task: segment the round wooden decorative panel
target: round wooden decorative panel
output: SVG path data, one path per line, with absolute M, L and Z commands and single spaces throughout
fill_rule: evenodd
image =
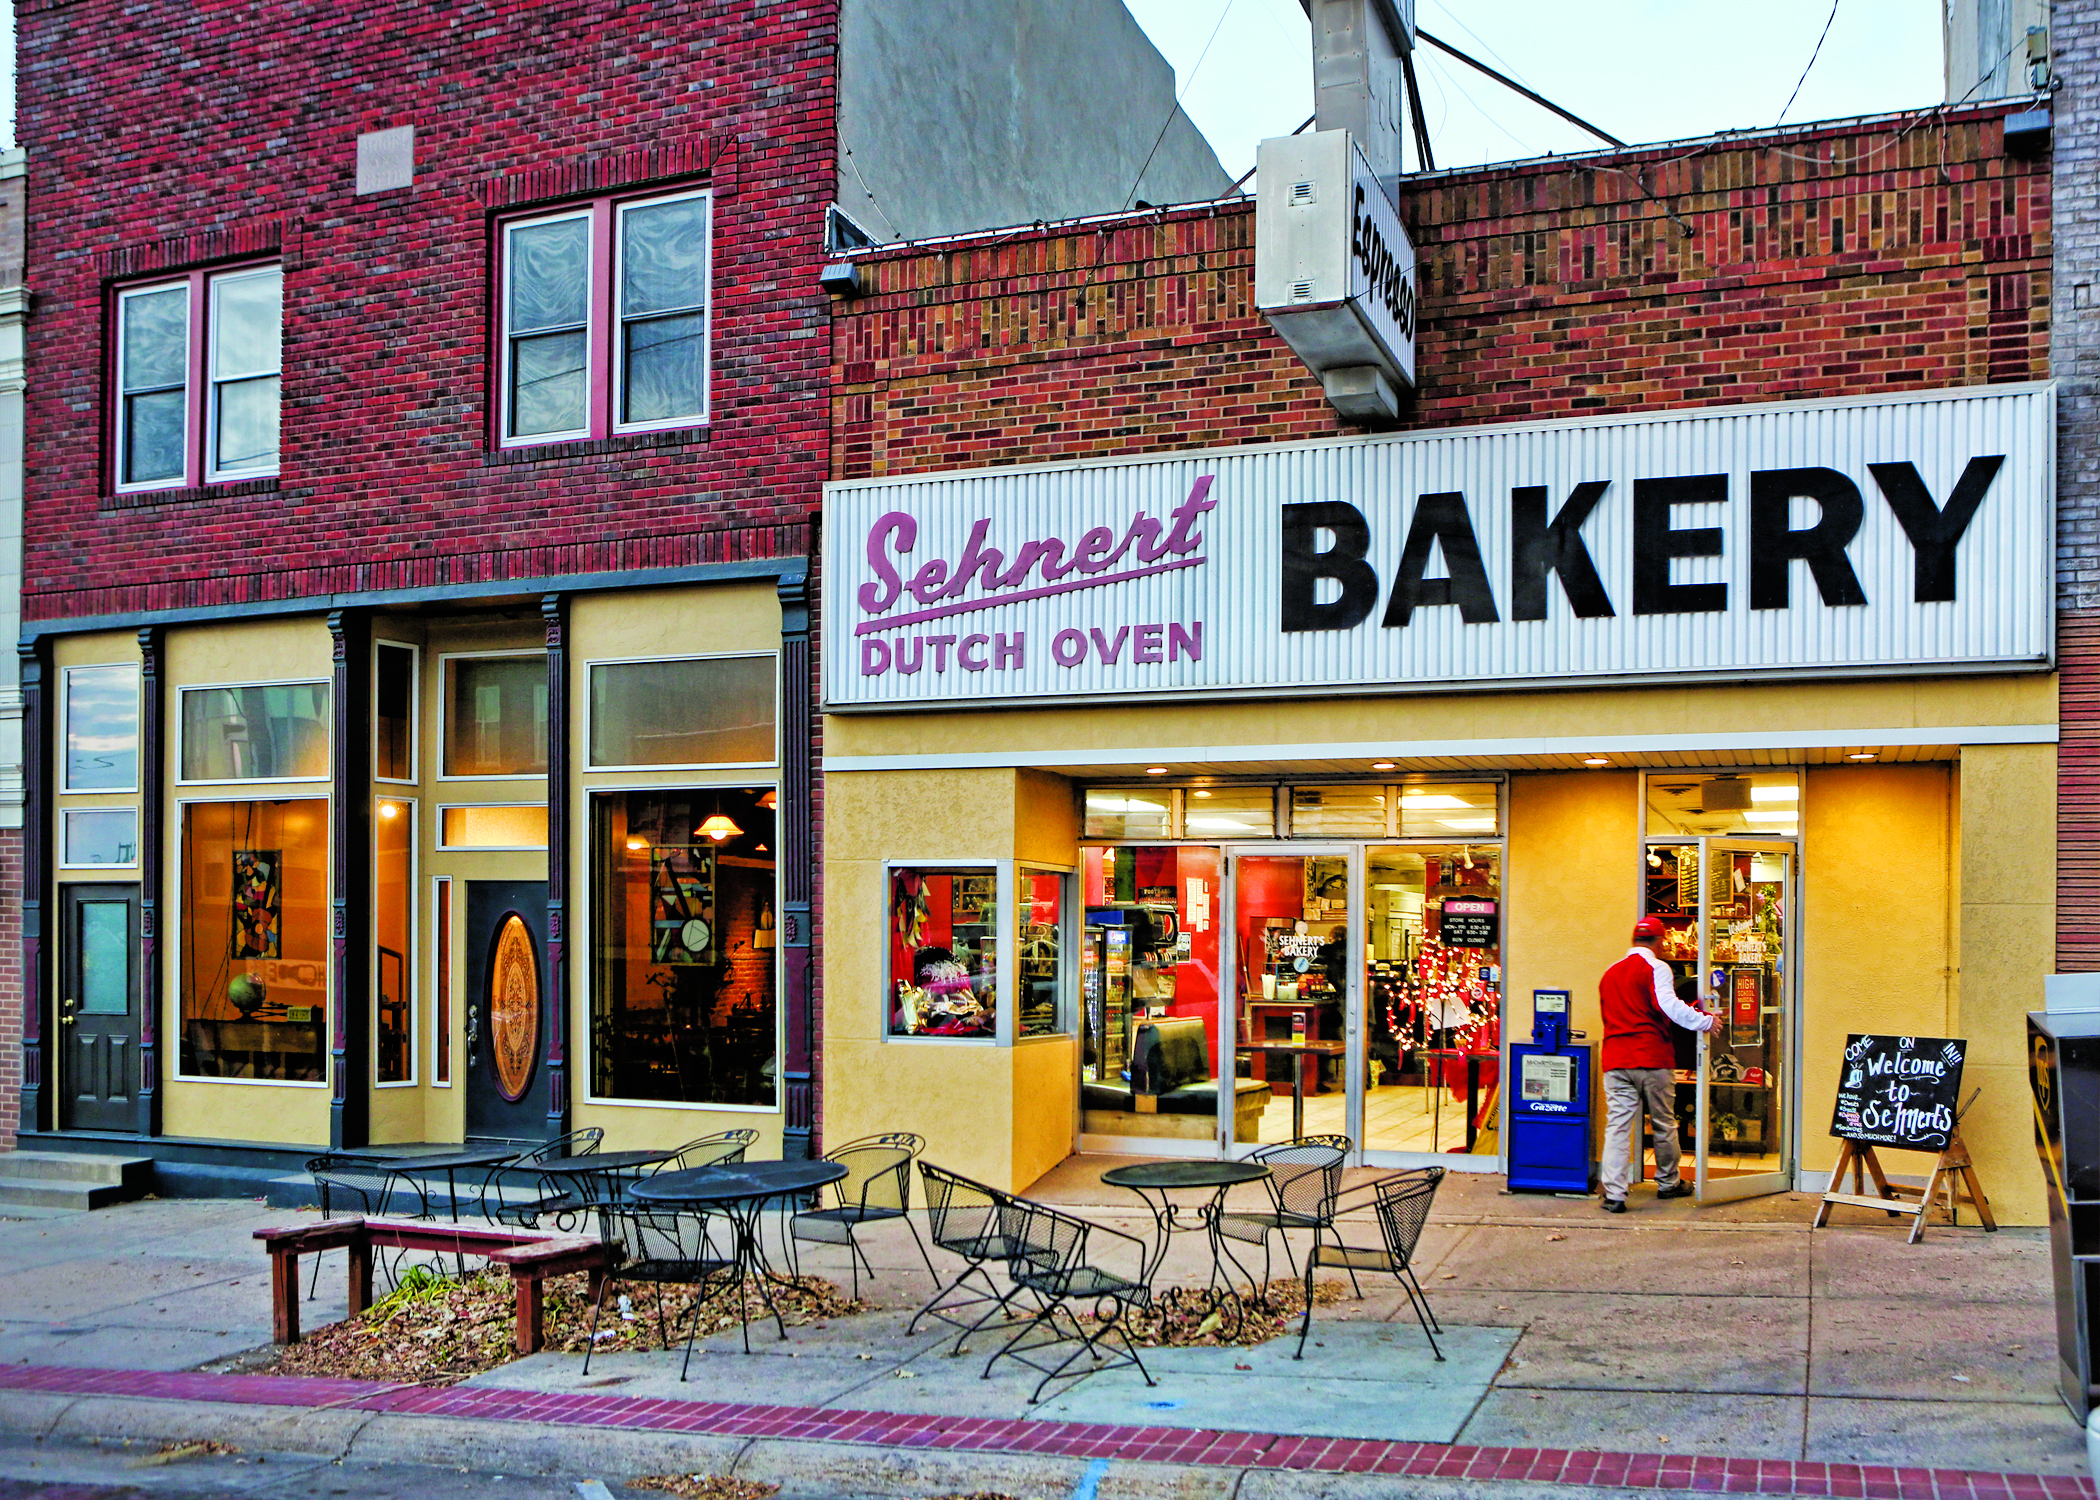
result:
M 488 1007 L 492 1053 L 498 1087 L 506 1101 L 515 1102 L 524 1095 L 531 1081 L 539 1049 L 540 989 L 537 957 L 531 932 L 521 917 L 512 912 L 504 918 L 496 937 L 489 973 Z

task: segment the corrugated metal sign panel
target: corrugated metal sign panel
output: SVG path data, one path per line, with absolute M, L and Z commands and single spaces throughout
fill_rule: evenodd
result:
M 2050 658 L 2054 472 L 2054 386 L 1973 388 L 1848 403 L 1775 403 L 1611 420 L 1475 428 L 1049 467 L 983 470 L 826 486 L 826 697 L 837 710 L 976 701 L 1470 688 L 1548 681 L 1696 679 L 2046 666 Z M 1366 618 L 1345 628 L 1286 629 L 1285 521 L 1310 504 L 1342 505 L 1361 517 L 1377 593 Z M 1767 504 L 1762 551 L 1780 557 L 1856 492 L 1859 520 L 1841 552 L 1865 602 L 1828 602 L 1807 560 L 1764 570 L 1787 578 L 1785 607 L 1752 607 L 1753 474 L 1802 469 L 1833 470 L 1838 504 L 1791 497 L 1781 521 Z M 1579 533 L 1613 613 L 1578 619 L 1562 573 L 1546 577 L 1547 618 L 1516 619 L 1513 490 L 1544 485 L 1550 517 L 1586 482 L 1605 486 Z M 1455 605 L 1421 605 L 1406 623 L 1385 623 L 1423 496 L 1451 496 L 1478 545 L 1487 590 L 1470 623 Z M 1665 564 L 1670 584 L 1721 584 L 1721 607 L 1635 612 L 1635 558 L 1697 552 L 1696 530 L 1719 529 L 1719 556 L 1679 555 Z M 1919 559 L 1951 498 L 1990 475 L 1952 554 L 1953 599 L 1919 599 Z M 1720 476 L 1717 502 L 1677 505 L 1636 535 L 1636 494 L 1669 477 Z M 1451 575 L 1446 533 L 1413 572 L 1430 583 Z M 1303 532 L 1305 548 L 1328 553 L 1340 539 L 1333 529 Z M 1326 577 L 1305 598 L 1321 606 L 1343 591 Z M 1903 470 L 1910 465 L 1910 534 L 1900 513 Z

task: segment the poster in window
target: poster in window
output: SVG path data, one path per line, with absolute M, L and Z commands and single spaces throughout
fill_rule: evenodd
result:
M 651 892 L 652 962 L 674 967 L 711 966 L 719 962 L 719 937 L 715 895 L 714 846 L 658 845 L 652 852 Z
M 1732 968 L 1729 979 L 1730 1044 L 1735 1047 L 1758 1046 L 1762 1044 L 1765 972 L 1760 965 Z
M 232 857 L 231 955 L 235 960 L 280 958 L 282 929 L 281 850 L 244 850 L 236 849 Z

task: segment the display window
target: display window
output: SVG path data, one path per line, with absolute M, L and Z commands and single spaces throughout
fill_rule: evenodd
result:
M 375 1081 L 380 1086 L 406 1085 L 415 1082 L 415 1032 L 412 894 L 415 887 L 416 803 L 402 799 L 378 798 L 374 822 L 373 907 L 375 1006 L 373 1026 Z
M 329 774 L 330 685 L 324 681 L 192 687 L 181 689 L 180 742 L 181 781 L 195 783 L 259 780 L 325 780 Z
M 1001 938 L 999 878 L 995 864 L 948 866 L 892 866 L 888 878 L 888 1031 L 891 1036 L 992 1040 L 997 1029 L 998 958 Z
M 1065 928 L 1067 875 L 1061 872 L 1021 866 L 1014 881 L 1016 950 L 1015 971 L 1017 1032 L 1021 1038 L 1055 1035 L 1065 1030 L 1062 1016 L 1065 986 Z
M 415 733 L 418 651 L 413 645 L 382 641 L 374 643 L 374 758 L 373 775 L 378 781 L 413 782 L 417 779 Z
M 547 771 L 548 671 L 545 653 L 445 656 L 443 663 L 443 775 L 448 778 L 541 776 Z
M 777 1100 L 778 1001 L 776 790 L 770 787 L 608 790 L 591 796 L 593 890 L 591 1060 L 592 1095 L 599 1100 L 772 1108 Z
M 772 765 L 776 758 L 776 659 L 771 653 L 754 655 L 592 663 L 589 668 L 589 755 L 592 770 L 669 766 Z M 694 704 L 708 705 L 707 714 L 695 716 Z
M 179 911 L 180 1074 L 188 1078 L 319 1084 L 325 1079 L 327 1052 L 327 964 L 329 952 L 328 805 L 324 798 L 183 802 L 177 892 Z

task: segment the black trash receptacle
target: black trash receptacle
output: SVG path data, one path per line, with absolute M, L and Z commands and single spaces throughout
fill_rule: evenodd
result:
M 2036 1110 L 2036 1144 L 2041 1157 L 2048 1202 L 2058 1329 L 2060 1392 L 2073 1414 L 2083 1421 L 2100 1396 L 2095 1380 L 2096 1318 L 2100 1318 L 2100 1012 L 2054 1012 L 2028 1015 L 2029 1072 Z

